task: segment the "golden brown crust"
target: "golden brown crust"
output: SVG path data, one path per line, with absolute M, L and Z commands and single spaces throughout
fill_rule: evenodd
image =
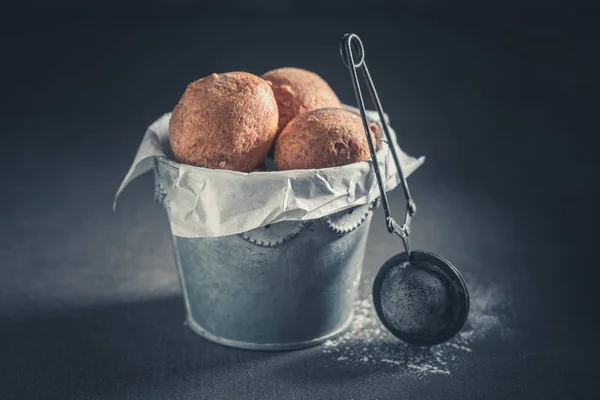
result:
M 340 101 L 337 96 L 328 84 L 317 74 L 306 70 L 290 67 L 286 67 L 269 71 L 262 75 L 262 78 L 272 83 L 272 88 L 278 105 L 279 113 L 279 119 L 278 132 L 281 132 L 285 127 L 293 118 L 302 113 L 316 109 L 321 108 L 335 107 L 339 108 L 342 106 Z
M 381 145 L 382 133 L 378 127 L 375 123 L 369 123 L 369 126 L 375 139 L 375 143 L 376 151 L 378 151 L 381 149 Z
M 361 117 L 348 110 L 337 108 L 324 108 L 303 113 L 292 120 L 280 134 L 275 144 L 275 164 L 279 170 L 316 169 L 345 165 L 370 159 L 371 156 Z M 370 130 L 371 138 L 375 140 L 374 134 Z
M 269 83 L 257 76 L 244 72 L 231 72 L 220 74 L 213 74 L 189 84 L 179 102 L 173 111 L 170 122 L 170 144 L 175 159 L 180 163 L 214 169 L 223 169 L 250 172 L 263 161 L 273 143 L 277 131 L 278 121 L 278 111 L 274 95 Z

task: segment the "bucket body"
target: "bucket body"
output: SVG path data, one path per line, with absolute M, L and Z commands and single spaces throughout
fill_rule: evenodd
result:
M 193 331 L 207 339 L 226 346 L 256 350 L 290 350 L 314 346 L 342 334 L 350 325 L 361 272 L 372 213 L 377 204 L 373 203 L 346 210 L 320 219 L 308 221 L 284 221 L 239 234 L 215 238 L 184 238 L 172 236 L 172 246 L 182 288 L 189 326 Z M 176 163 L 161 158 L 156 160 L 155 172 L 155 199 L 162 204 L 178 173 Z

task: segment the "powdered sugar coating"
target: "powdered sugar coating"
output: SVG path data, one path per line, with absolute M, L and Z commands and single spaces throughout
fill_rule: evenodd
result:
M 470 357 L 476 350 L 477 346 L 493 331 L 511 332 L 505 325 L 504 311 L 510 301 L 497 285 L 483 285 L 472 281 L 467 283 L 470 290 L 471 302 L 469 318 L 463 330 L 451 340 L 440 345 L 428 347 L 415 347 L 402 342 L 389 333 L 379 320 L 373 306 L 371 299 L 358 299 L 354 307 L 354 318 L 350 330 L 344 335 L 323 345 L 323 352 L 331 355 L 336 362 L 347 364 L 375 364 L 388 366 L 399 373 L 424 377 L 432 374 L 451 375 L 452 366 L 458 357 Z

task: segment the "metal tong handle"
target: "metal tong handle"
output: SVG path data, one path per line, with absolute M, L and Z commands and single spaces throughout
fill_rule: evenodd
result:
M 409 238 L 410 234 L 410 226 L 412 219 L 416 212 L 416 205 L 411 196 L 404 173 L 400 164 L 396 150 L 385 119 L 383 110 L 364 58 L 364 49 L 360 38 L 355 34 L 345 34 L 342 39 L 340 49 L 343 62 L 349 68 L 351 76 L 356 99 L 363 123 L 369 146 L 373 166 L 376 176 L 381 196 L 388 232 L 395 233 L 402 238 L 406 253 L 409 259 L 411 255 Z M 365 107 L 356 70 L 360 68 L 361 70 L 373 102 L 376 108 L 400 178 L 407 205 L 404 223 L 401 227 L 391 215 L 389 203 L 385 192 L 377 158 L 376 150 L 371 137 L 369 125 L 366 115 Z M 358 60 L 356 62 L 352 49 L 353 44 L 357 53 Z

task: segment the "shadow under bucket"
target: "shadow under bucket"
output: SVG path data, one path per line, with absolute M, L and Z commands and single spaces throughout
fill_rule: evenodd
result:
M 378 201 L 360 206 L 318 219 L 309 221 L 285 221 L 238 234 L 214 238 L 183 238 L 172 235 L 172 246 L 183 292 L 189 327 L 204 338 L 223 345 L 252 350 L 272 350 L 276 351 L 298 349 L 317 345 L 342 334 L 350 325 L 353 315 L 353 307 L 362 270 L 365 250 L 373 209 L 377 207 Z M 178 174 L 178 164 L 163 157 L 155 160 L 155 199 L 166 208 L 166 189 L 171 187 Z

